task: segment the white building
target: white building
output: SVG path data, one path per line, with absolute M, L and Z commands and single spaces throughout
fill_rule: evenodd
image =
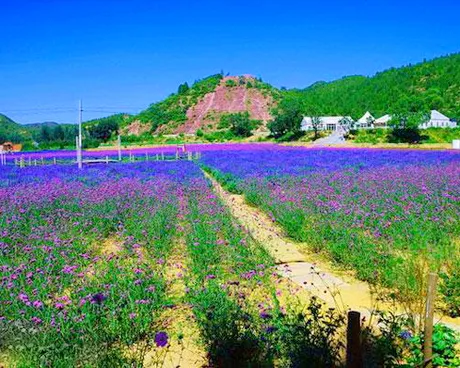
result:
M 420 130 L 421 129 L 426 129 L 431 127 L 446 128 L 448 127 L 453 128 L 457 126 L 456 122 L 452 121 L 446 116 L 439 112 L 435 110 L 431 110 L 430 115 L 430 119 L 426 122 L 419 125 Z
M 392 118 L 392 115 L 387 114 L 375 120 L 371 113 L 367 111 L 359 120 L 354 123 L 353 119 L 349 116 L 326 116 L 318 117 L 319 121 L 318 124 L 318 130 L 324 130 L 335 131 L 341 128 L 349 129 L 354 127 L 357 129 L 383 128 L 387 128 L 389 122 Z M 435 110 L 431 110 L 430 117 L 428 121 L 419 125 L 419 129 L 426 129 L 431 127 L 448 128 L 448 127 L 453 128 L 457 126 L 456 122 L 451 120 L 446 116 Z M 314 126 L 313 121 L 314 118 L 305 116 L 301 123 L 301 130 L 304 131 L 313 130 Z
M 318 130 L 328 130 L 333 131 L 338 130 L 339 127 L 350 124 L 354 120 L 348 116 L 323 116 L 319 117 Z M 313 130 L 314 126 L 312 119 L 312 117 L 304 117 L 301 123 L 301 130 L 304 131 Z
M 388 122 L 392 119 L 392 116 L 388 114 L 385 115 L 379 118 L 374 121 L 374 127 L 377 128 L 384 128 L 388 126 Z
M 356 123 L 356 128 L 374 128 L 374 125 L 375 119 L 369 111 L 367 111 Z

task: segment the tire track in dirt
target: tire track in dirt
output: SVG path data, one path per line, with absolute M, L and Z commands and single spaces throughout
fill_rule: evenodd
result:
M 213 185 L 215 191 L 229 209 L 232 215 L 246 228 L 253 238 L 265 247 L 274 258 L 276 263 L 279 274 L 285 277 L 311 294 L 316 296 L 322 300 L 329 306 L 343 311 L 350 310 L 358 311 L 367 318 L 371 318 L 373 311 L 380 310 L 397 311 L 403 313 L 402 309 L 393 304 L 378 302 L 368 283 L 356 279 L 351 272 L 336 269 L 320 254 L 308 252 L 308 244 L 293 241 L 286 236 L 283 229 L 271 220 L 269 216 L 259 209 L 248 204 L 243 195 L 228 193 L 210 174 L 204 173 Z M 460 331 L 460 320 L 447 317 L 437 317 L 437 319 L 452 328 Z

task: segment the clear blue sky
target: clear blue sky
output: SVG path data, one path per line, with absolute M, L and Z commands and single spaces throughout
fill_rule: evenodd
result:
M 0 0 L 0 111 L 21 123 L 45 121 L 75 122 L 77 101 L 81 98 L 88 111 L 83 114 L 85 119 L 108 115 L 112 111 L 136 112 L 175 91 L 181 82 L 189 82 L 223 70 L 232 74 L 253 74 L 279 87 L 304 87 L 318 80 L 330 80 L 353 74 L 371 75 L 380 70 L 460 51 L 460 2 L 456 0 L 340 1 L 268 1 L 212 1 L 114 0 L 108 1 Z

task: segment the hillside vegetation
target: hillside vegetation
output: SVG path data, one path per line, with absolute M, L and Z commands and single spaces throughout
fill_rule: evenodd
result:
M 259 79 L 249 76 L 225 76 L 221 73 L 198 80 L 190 86 L 186 83 L 181 84 L 176 92 L 161 101 L 152 104 L 137 115 L 118 114 L 85 122 L 85 145 L 94 146 L 112 139 L 119 130 L 126 142 L 147 142 L 153 140 L 152 135 L 158 136 L 176 134 L 193 134 L 199 139 L 207 141 L 232 140 L 243 138 L 250 134 L 264 137 L 269 129 L 275 137 L 285 136 L 295 140 L 301 135 L 299 131 L 301 116 L 344 115 L 358 119 L 368 110 L 376 117 L 386 114 L 400 114 L 425 113 L 433 108 L 453 119 L 460 120 L 460 52 L 413 65 L 385 70 L 372 76 L 350 76 L 331 82 L 317 82 L 304 89 L 278 89 Z M 41 147 L 73 145 L 74 126 L 61 126 L 51 123 L 20 125 L 0 113 L 0 141 L 27 142 L 39 142 Z M 456 135 L 456 130 L 447 135 L 433 132 L 429 140 L 438 142 Z M 248 125 L 247 129 L 230 128 L 229 117 L 237 121 L 240 128 L 245 120 Z M 379 140 L 364 133 L 357 138 L 363 140 Z
M 301 101 L 305 113 L 315 115 L 349 115 L 356 119 L 360 118 L 366 111 L 370 111 L 376 118 L 386 114 L 428 111 L 432 109 L 438 110 L 451 118 L 460 119 L 460 54 L 458 53 L 399 68 L 392 68 L 378 73 L 371 77 L 357 76 L 349 76 L 329 83 L 319 82 L 305 89 L 288 90 L 283 93 L 286 98 L 295 99 Z
M 13 120 L 2 114 L 0 114 L 0 143 L 4 142 L 9 141 L 16 143 L 22 142 L 31 138 L 31 136 L 26 127 L 19 124 L 13 121 Z
M 125 133 L 134 134 L 141 134 L 147 132 L 160 134 L 195 133 L 199 130 L 203 132 L 219 130 L 219 122 L 224 115 L 238 113 L 249 113 L 250 118 L 254 120 L 267 121 L 272 119 L 270 112 L 275 100 L 280 97 L 280 92 L 270 85 L 250 76 L 225 77 L 221 74 L 216 74 L 197 81 L 191 87 L 186 83 L 180 84 L 177 93 L 172 94 L 164 100 L 150 105 L 147 109 L 125 121 Z

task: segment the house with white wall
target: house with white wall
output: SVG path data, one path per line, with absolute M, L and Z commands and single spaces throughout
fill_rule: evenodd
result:
M 377 128 L 385 128 L 388 126 L 388 122 L 392 119 L 392 116 L 388 114 L 385 115 L 379 118 L 374 121 L 374 127 Z
M 325 130 L 334 131 L 338 130 L 342 126 L 350 124 L 354 120 L 349 116 L 321 116 L 318 124 L 318 130 Z M 314 124 L 313 119 L 315 118 L 309 117 L 304 117 L 301 123 L 301 130 L 305 131 L 314 130 Z
M 356 123 L 356 128 L 374 128 L 374 125 L 375 119 L 369 111 L 367 111 Z
M 431 110 L 430 115 L 430 117 L 428 121 L 419 125 L 420 130 L 421 129 L 425 129 L 433 127 L 440 128 L 453 128 L 457 126 L 456 122 L 452 121 L 446 116 L 436 110 Z

